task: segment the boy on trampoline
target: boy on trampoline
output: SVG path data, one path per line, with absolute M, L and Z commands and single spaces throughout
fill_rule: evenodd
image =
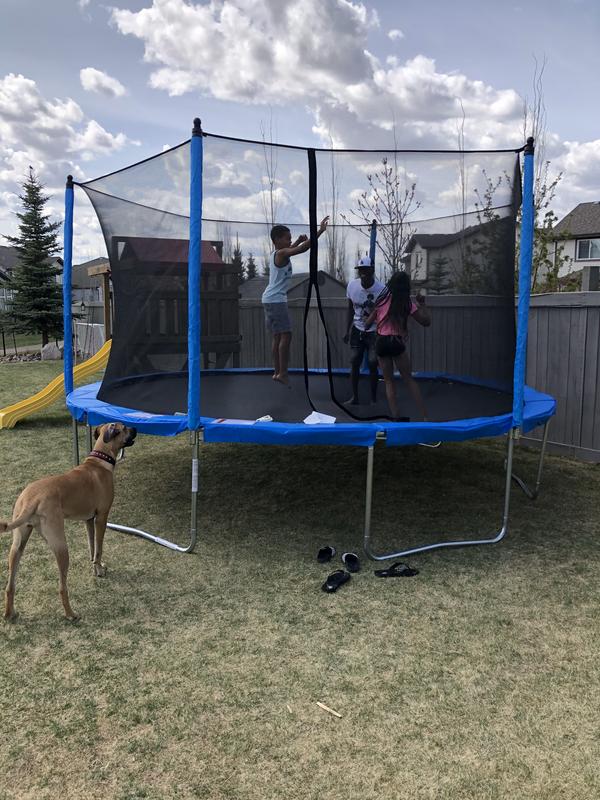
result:
M 292 333 L 287 301 L 287 293 L 292 275 L 291 257 L 309 250 L 311 246 L 311 240 L 303 233 L 292 243 L 290 228 L 283 225 L 275 225 L 271 230 L 270 236 L 274 246 L 269 265 L 269 282 L 262 296 L 262 303 L 264 307 L 266 325 L 272 335 L 273 379 L 284 384 L 289 384 L 288 365 Z M 329 217 L 325 217 L 321 222 L 317 234 L 317 238 L 326 230 Z
M 406 349 L 406 340 L 408 336 L 407 324 L 410 315 L 425 328 L 431 324 L 431 316 L 429 310 L 425 305 L 425 297 L 418 292 L 415 303 L 410 294 L 411 285 L 409 276 L 405 271 L 394 272 L 376 303 L 375 307 L 365 322 L 367 329 L 375 320 L 377 327 L 376 352 L 385 383 L 386 394 L 392 417 L 397 421 L 400 417 L 394 381 L 394 366 L 398 369 L 423 419 L 427 419 L 427 413 L 420 389 L 413 377 L 410 358 Z

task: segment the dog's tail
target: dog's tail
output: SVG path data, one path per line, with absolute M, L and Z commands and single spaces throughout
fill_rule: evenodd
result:
M 10 522 L 0 520 L 0 533 L 8 532 L 13 530 L 29 522 L 33 514 L 33 511 L 28 510 L 22 514 L 19 518 L 15 519 Z

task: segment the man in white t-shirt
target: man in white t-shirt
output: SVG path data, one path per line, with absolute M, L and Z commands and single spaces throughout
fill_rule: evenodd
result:
M 373 324 L 366 329 L 365 322 L 373 310 L 377 298 L 384 288 L 384 284 L 375 278 L 375 269 L 369 258 L 361 258 L 356 267 L 358 277 L 350 282 L 347 287 L 348 307 L 348 331 L 344 337 L 344 341 L 350 344 L 351 352 L 351 377 L 352 395 L 348 403 L 354 405 L 360 404 L 358 389 L 361 365 L 366 351 L 368 356 L 370 378 L 371 402 L 376 402 L 377 396 L 378 370 L 377 357 L 375 352 L 376 332 L 376 325 Z

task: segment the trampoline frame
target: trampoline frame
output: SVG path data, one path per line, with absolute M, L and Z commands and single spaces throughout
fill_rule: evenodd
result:
M 544 429 L 537 470 L 536 481 L 533 489 L 521 478 L 513 472 L 514 443 L 520 438 L 519 430 L 512 428 L 507 435 L 507 452 L 504 464 L 506 478 L 505 482 L 502 524 L 498 533 L 490 537 L 481 539 L 462 539 L 441 541 L 388 553 L 376 553 L 372 546 L 373 480 L 375 445 L 367 446 L 367 455 L 364 529 L 363 536 L 363 551 L 372 561 L 382 561 L 411 555 L 436 549 L 498 543 L 504 538 L 508 530 L 511 489 L 513 480 L 531 501 L 535 500 L 539 495 L 548 436 L 549 420 L 544 423 Z M 199 446 L 202 439 L 202 431 L 192 431 L 191 436 L 192 455 L 191 470 L 191 519 L 188 546 L 183 546 L 165 538 L 140 529 L 109 522 L 106 526 L 113 530 L 137 537 L 180 553 L 190 553 L 194 551 L 198 535 L 198 500 Z M 74 466 L 79 465 L 79 454 L 78 421 L 73 417 L 73 456 Z M 88 449 L 93 447 L 92 426 L 87 425 Z M 385 432 L 379 430 L 376 439 L 382 442 L 387 438 Z

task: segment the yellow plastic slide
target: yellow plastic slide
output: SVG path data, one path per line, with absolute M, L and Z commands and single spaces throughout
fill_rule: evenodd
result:
M 12 429 L 19 420 L 50 405 L 59 399 L 64 392 L 64 375 L 59 375 L 41 391 L 27 399 L 0 410 L 0 429 Z M 89 359 L 76 366 L 73 371 L 74 384 L 80 383 L 96 371 L 105 367 L 109 356 L 112 340 L 108 340 L 96 354 Z

